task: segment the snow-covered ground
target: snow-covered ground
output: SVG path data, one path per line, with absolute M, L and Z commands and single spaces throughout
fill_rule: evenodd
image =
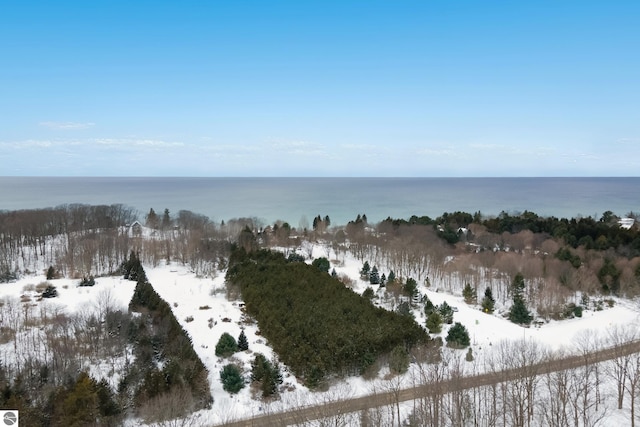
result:
M 215 345 L 222 334 L 226 332 L 237 338 L 243 328 L 249 342 L 249 351 L 235 354 L 234 359 L 245 367 L 245 373 L 248 378 L 251 360 L 258 351 L 268 358 L 274 356 L 264 337 L 259 335 L 257 325 L 245 319 L 240 301 L 227 301 L 223 272 L 214 278 L 198 278 L 184 266 L 171 264 L 154 268 L 145 267 L 148 278 L 159 295 L 170 304 L 176 317 L 191 337 L 196 351 L 209 370 L 209 378 L 214 399 L 213 407 L 194 416 L 203 424 L 214 424 L 261 413 L 367 394 L 376 389 L 383 389 L 382 380 L 366 380 L 360 377 L 347 378 L 331 386 L 328 391 L 311 392 L 285 370 L 283 390 L 279 399 L 271 403 L 265 403 L 254 396 L 250 387 L 246 387 L 239 393 L 233 396 L 223 390 L 219 377 L 220 370 L 229 360 L 215 357 Z M 461 297 L 434 292 L 421 285 L 420 291 L 437 305 L 445 301 L 458 309 L 453 320 L 461 323 L 469 329 L 474 356 L 478 360 L 488 356 L 496 344 L 504 340 L 534 340 L 555 350 L 561 348 L 575 350 L 576 339 L 585 334 L 604 335 L 609 327 L 617 325 L 640 327 L 640 309 L 630 301 L 617 300 L 615 305 L 602 311 L 585 310 L 582 318 L 546 323 L 539 327 L 523 328 L 511 323 L 497 314 L 491 315 L 482 313 L 478 307 L 466 305 Z M 136 283 L 115 277 L 99 277 L 94 287 L 78 287 L 78 281 L 67 279 L 49 280 L 59 291 L 58 298 L 44 299 L 36 304 L 34 287 L 45 280 L 45 276 L 29 276 L 12 283 L 0 284 L 0 298 L 22 298 L 31 295 L 33 304 L 62 306 L 68 313 L 96 306 L 98 300 L 108 294 L 118 304 L 126 308 L 131 298 Z M 361 262 L 348 255 L 334 266 L 339 275 L 347 275 L 354 281 L 353 290 L 360 293 L 370 285 L 358 278 Z M 4 356 L 13 351 L 13 344 L 7 343 L 0 346 L 0 350 Z M 420 309 L 415 309 L 416 320 L 424 326 L 424 319 Z M 316 256 L 327 256 L 323 249 L 317 248 Z M 406 386 L 411 386 L 410 371 L 404 381 Z M 464 357 L 466 350 L 459 350 L 460 357 Z M 446 326 L 440 336 L 446 336 Z M 380 376 L 386 374 L 382 369 Z

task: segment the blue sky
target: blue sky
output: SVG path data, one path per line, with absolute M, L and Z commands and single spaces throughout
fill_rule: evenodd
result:
M 614 176 L 639 176 L 640 164 L 640 1 L 548 1 L 528 2 L 452 1 L 75 1 L 10 1 L 0 2 L 0 174 L 20 176 Z

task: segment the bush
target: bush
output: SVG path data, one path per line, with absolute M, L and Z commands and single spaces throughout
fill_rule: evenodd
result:
M 223 389 L 228 392 L 232 394 L 238 393 L 244 386 L 244 380 L 238 367 L 232 364 L 229 364 L 224 366 L 220 373 L 220 378 L 223 385 Z
M 87 277 L 83 277 L 83 278 L 79 284 L 79 286 L 83 287 L 88 286 L 94 286 L 96 282 L 93 276 L 89 276 L 87 279 Z
M 57 290 L 54 286 L 50 285 L 49 285 L 42 294 L 42 297 L 45 298 L 53 298 L 58 296 L 58 294 Z

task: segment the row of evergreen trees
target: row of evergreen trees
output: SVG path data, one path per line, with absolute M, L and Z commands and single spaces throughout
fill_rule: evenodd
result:
M 136 360 L 136 367 L 126 372 L 120 384 L 120 389 L 128 389 L 133 396 L 136 406 L 140 406 L 145 402 L 163 395 L 174 393 L 178 390 L 188 390 L 190 395 L 189 404 L 183 408 L 185 413 L 209 407 L 212 402 L 208 379 L 208 371 L 194 350 L 191 339 L 175 317 L 169 304 L 160 297 L 146 277 L 138 256 L 132 252 L 129 259 L 123 265 L 124 275 L 130 279 L 137 278 L 137 283 L 129 307 L 129 311 L 140 313 L 130 327 L 130 342 L 134 344 Z

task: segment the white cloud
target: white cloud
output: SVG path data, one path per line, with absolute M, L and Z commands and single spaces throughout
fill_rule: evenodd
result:
M 39 126 L 45 127 L 54 130 L 78 130 L 87 129 L 92 127 L 96 124 L 92 122 L 81 123 L 77 122 L 64 122 L 48 121 L 43 122 L 39 122 Z
M 129 147 L 141 147 L 160 148 L 183 147 L 185 144 L 181 142 L 170 142 L 161 140 L 128 138 L 98 138 L 89 140 L 89 142 L 93 142 L 97 144 L 106 146 Z
M 315 155 L 313 156 L 321 155 L 325 155 L 326 153 L 325 147 L 321 144 L 298 140 L 288 141 L 282 141 L 277 140 L 269 142 L 270 147 L 274 150 L 296 155 Z
M 422 148 L 424 149 L 419 149 L 415 152 L 419 155 L 428 156 L 445 156 L 449 157 L 458 156 L 460 150 L 456 150 L 451 148 Z

